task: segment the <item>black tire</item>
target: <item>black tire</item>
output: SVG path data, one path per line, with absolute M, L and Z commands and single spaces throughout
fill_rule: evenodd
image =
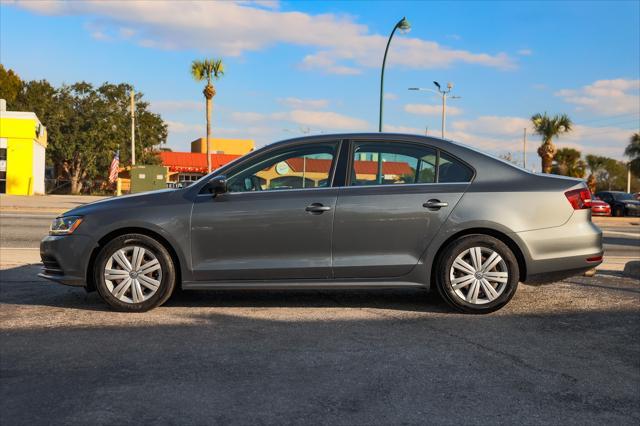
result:
M 615 207 L 613 210 L 613 216 L 616 217 L 623 217 L 624 215 L 624 209 L 621 207 Z
M 151 237 L 141 234 L 127 234 L 115 238 L 105 245 L 98 254 L 94 266 L 94 278 L 97 290 L 103 300 L 115 310 L 126 312 L 144 312 L 159 306 L 166 302 L 173 292 L 176 285 L 175 265 L 166 247 Z M 139 247 L 143 248 L 155 256 L 160 266 L 161 276 L 159 280 L 160 284 L 152 295 L 142 302 L 136 303 L 123 301 L 113 295 L 109 287 L 104 274 L 107 263 L 113 254 L 122 249 L 131 249 L 131 247 Z M 145 287 L 143 291 L 151 291 Z M 112 281 L 112 288 L 115 286 Z
M 453 241 L 446 246 L 438 259 L 436 267 L 436 286 L 441 297 L 450 305 L 461 312 L 473 314 L 484 314 L 496 311 L 508 303 L 515 293 L 519 280 L 519 268 L 517 260 L 511 249 L 504 243 L 498 239 L 488 235 L 480 234 L 474 234 L 461 237 Z M 479 289 L 476 295 L 477 299 L 485 300 L 478 303 L 471 303 L 459 294 L 472 289 L 472 283 L 455 291 L 451 284 L 452 266 L 458 256 L 474 247 L 479 247 L 487 252 L 493 251 L 501 257 L 503 262 L 495 267 L 505 270 L 500 274 L 508 273 L 505 283 L 494 283 L 498 296 L 490 300 L 481 284 L 477 284 Z M 484 299 L 477 295 L 484 295 Z

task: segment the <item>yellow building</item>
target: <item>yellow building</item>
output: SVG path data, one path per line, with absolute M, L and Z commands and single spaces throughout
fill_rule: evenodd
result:
M 209 138 L 210 153 L 213 154 L 244 155 L 253 150 L 254 148 L 254 141 L 249 139 L 237 139 L 215 138 Z M 206 138 L 199 138 L 191 142 L 191 153 L 206 153 Z
M 0 193 L 22 195 L 45 194 L 45 188 L 44 178 L 45 172 L 45 152 L 47 144 L 47 136 L 46 129 L 33 112 L 6 111 L 6 104 L 4 100 L 0 100 Z

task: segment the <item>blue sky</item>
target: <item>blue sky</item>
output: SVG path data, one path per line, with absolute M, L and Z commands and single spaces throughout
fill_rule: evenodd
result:
M 186 2 L 20 2 L 8 1 L 0 4 L 0 61 L 26 79 L 46 79 L 57 85 L 83 80 L 98 84 L 105 81 L 133 83 L 170 126 L 168 145 L 175 150 L 189 150 L 188 142 L 204 134 L 203 88 L 189 77 L 190 61 L 198 57 L 223 57 L 227 73 L 216 85 L 213 133 L 218 136 L 254 138 L 258 145 L 304 133 L 377 130 L 379 69 L 388 33 L 403 15 L 411 21 L 412 31 L 393 37 L 385 80 L 385 127 L 391 131 L 440 134 L 440 100 L 428 92 L 408 92 L 409 86 L 433 87 L 431 81 L 454 82 L 454 93 L 463 98 L 450 101 L 446 137 L 498 154 L 509 152 L 520 161 L 523 128 L 529 126 L 528 117 L 537 112 L 568 113 L 577 125 L 572 134 L 561 137 L 557 144 L 620 159 L 630 134 L 640 128 L 640 2 L 388 2 L 380 1 L 318 2 L 214 2 L 208 1 Z M 530 166 L 535 157 L 538 136 L 531 136 L 527 155 Z

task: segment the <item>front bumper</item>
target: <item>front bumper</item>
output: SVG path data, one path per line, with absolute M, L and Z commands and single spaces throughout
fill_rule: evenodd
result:
M 43 264 L 43 271 L 38 276 L 67 285 L 76 286 L 86 286 L 86 275 L 87 267 L 91 253 L 96 244 L 92 239 L 86 236 L 73 234 L 66 236 L 47 236 L 42 239 L 40 245 L 40 253 Z

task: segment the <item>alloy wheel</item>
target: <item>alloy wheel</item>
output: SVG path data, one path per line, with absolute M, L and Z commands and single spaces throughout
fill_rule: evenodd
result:
M 148 249 L 138 246 L 126 246 L 114 252 L 106 262 L 104 273 L 105 282 L 108 289 L 114 297 L 123 302 L 130 303 L 141 303 L 152 297 L 159 289 L 162 279 L 162 267 L 155 254 Z
M 450 269 L 450 285 L 455 294 L 462 300 L 468 303 L 478 305 L 490 303 L 499 297 L 504 291 L 509 280 L 509 274 L 507 266 L 503 258 L 495 251 L 486 247 L 472 247 L 465 250 L 456 257 Z

